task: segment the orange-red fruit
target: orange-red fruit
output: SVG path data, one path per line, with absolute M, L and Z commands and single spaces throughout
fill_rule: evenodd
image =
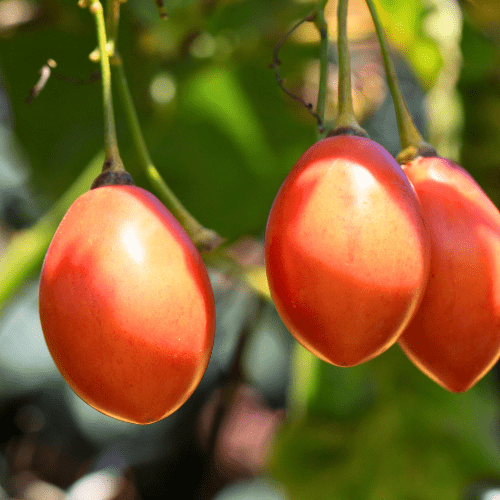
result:
M 60 372 L 75 392 L 90 405 L 101 412 L 121 420 L 142 424 L 155 422 L 171 414 L 187 400 L 202 378 L 211 354 L 215 322 L 214 298 L 206 269 L 200 256 L 190 239 L 171 213 L 149 192 L 134 186 L 109 186 L 94 189 L 79 197 L 69 209 L 56 232 L 45 258 L 40 281 L 39 308 L 42 327 L 49 350 Z
M 373 358 L 393 344 L 405 328 L 418 305 L 428 277 L 430 245 L 414 190 L 400 167 L 387 151 L 373 140 L 352 136 L 336 136 L 319 141 L 304 153 L 283 183 L 274 201 L 267 224 L 265 243 L 266 270 L 272 297 L 280 316 L 290 331 L 300 343 L 321 359 L 339 366 L 352 366 Z
M 469 174 L 454 162 L 437 157 L 418 159 L 403 167 L 406 174 L 414 185 L 421 202 L 423 215 L 431 234 L 431 264 L 429 281 L 420 307 L 413 320 L 399 340 L 400 345 L 412 361 L 430 377 L 446 389 L 456 392 L 467 390 L 489 371 L 500 356 L 500 213 L 494 205 Z

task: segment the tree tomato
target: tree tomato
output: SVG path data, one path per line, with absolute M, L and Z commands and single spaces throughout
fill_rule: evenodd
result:
M 196 248 L 175 218 L 151 193 L 134 186 L 107 186 L 90 190 L 75 201 L 61 222 L 47 252 L 41 273 L 39 307 L 42 328 L 49 350 L 60 372 L 75 392 L 90 405 L 101 412 L 121 420 L 143 424 L 155 422 L 171 414 L 187 400 L 202 378 L 211 354 L 215 324 L 215 310 L 213 294 L 205 266 Z
M 276 196 L 268 218 L 265 241 L 266 270 L 272 297 L 280 316 L 290 331 L 300 343 L 320 358 L 337 366 L 352 366 L 371 359 L 391 346 L 402 332 L 416 309 L 426 284 L 429 266 L 430 244 L 414 190 L 398 164 L 382 146 L 369 139 L 343 135 L 321 140 L 304 153 L 285 180 Z
M 411 360 L 430 377 L 448 390 L 456 392 L 468 390 L 490 369 L 500 356 L 500 213 L 484 192 L 466 171 L 452 161 L 436 157 L 418 159 L 402 167 L 415 188 L 421 201 L 424 218 L 430 230 L 432 243 L 430 277 L 421 305 L 413 320 L 399 340 L 400 345 Z

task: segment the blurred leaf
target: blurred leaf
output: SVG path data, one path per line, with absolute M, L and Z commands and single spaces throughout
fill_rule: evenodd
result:
M 266 299 L 271 300 L 271 297 L 265 269 L 265 268 L 261 266 L 259 267 L 252 267 L 246 270 L 244 277 L 246 282 L 258 293 Z
M 358 418 L 366 412 L 374 402 L 376 394 L 374 381 L 368 364 L 366 363 L 347 369 L 321 362 L 319 365 L 316 386 L 309 396 L 308 405 L 308 414 L 312 417 L 338 420 L 353 419 Z
M 465 116 L 462 137 L 461 164 L 470 172 L 496 205 L 500 207 L 500 165 L 498 151 L 498 146 L 500 142 L 500 130 L 498 118 L 500 111 L 500 91 L 499 78 L 500 44 L 488 38 L 472 24 L 466 20 L 464 24 L 461 45 L 463 63 L 458 88 L 461 97 Z
M 442 64 L 438 46 L 424 31 L 424 21 L 429 12 L 426 2 L 419 0 L 398 1 L 390 0 L 376 0 L 379 14 L 390 43 L 397 48 L 406 56 L 425 87 L 429 88 L 434 84 Z
M 100 173 L 104 160 L 104 153 L 99 153 L 52 208 L 31 227 L 17 233 L 12 237 L 0 256 L 0 311 L 5 307 L 8 301 L 41 265 L 46 251 L 59 224 L 65 213 L 76 198 L 88 190 L 94 178 Z
M 233 140 L 245 157 L 247 165 L 256 177 L 267 178 L 270 173 L 269 165 L 276 161 L 264 135 L 264 131 L 234 73 L 223 67 L 212 67 L 190 81 L 185 97 L 188 108 L 186 112 L 190 114 L 197 114 L 212 120 L 216 126 Z
M 86 81 L 98 67 L 88 60 L 88 55 L 96 46 L 95 28 L 91 15 L 77 6 L 76 2 L 61 2 L 54 4 L 41 4 L 41 13 L 35 22 L 0 39 L 0 66 L 11 103 L 16 134 L 27 153 L 35 175 L 31 176 L 31 183 L 37 190 L 52 200 L 67 188 L 102 144 L 103 130 L 101 86 L 98 80 L 91 83 L 76 83 L 72 80 Z M 49 58 L 53 58 L 58 65 L 54 71 L 64 77 L 65 81 L 52 76 L 38 97 L 29 105 L 25 102 L 31 88 L 39 78 L 39 71 Z
M 461 45 L 463 60 L 461 74 L 461 78 L 469 83 L 476 82 L 485 84 L 484 79 L 488 77 L 494 69 L 498 59 L 498 48 L 481 33 L 473 28 L 470 24 L 466 22 L 463 27 Z
M 288 391 L 288 399 L 292 414 L 296 416 L 302 416 L 307 410 L 308 404 L 312 394 L 314 394 L 318 384 L 319 373 L 321 361 L 301 345 L 297 342 L 294 349 L 291 361 L 292 367 L 292 377 L 291 384 Z
M 498 7 L 498 0 L 458 0 L 461 6 L 470 23 L 474 25 L 499 41 L 500 39 L 500 34 L 498 27 L 500 24 L 500 11 Z
M 500 454 L 493 434 L 499 412 L 499 403 L 490 378 L 484 379 L 466 394 L 450 394 L 430 380 L 409 362 L 398 347 L 395 346 L 381 356 L 365 364 L 364 372 L 352 375 L 355 393 L 366 400 L 367 395 L 354 386 L 370 372 L 377 391 L 377 401 L 359 418 L 344 420 L 341 409 L 333 416 L 330 405 L 324 404 L 325 411 L 322 415 L 316 402 L 322 398 L 336 402 L 340 407 L 349 395 L 341 394 L 348 388 L 339 376 L 342 385 L 335 387 L 333 377 L 330 385 L 320 382 L 317 396 L 309 400 L 315 407 L 315 413 L 289 422 L 279 437 L 272 464 L 272 472 L 278 480 L 282 481 L 296 499 L 317 499 L 334 498 L 338 500 L 374 499 L 456 500 L 467 483 L 480 477 L 499 477 Z M 341 368 L 348 372 L 353 368 Z
M 226 237 L 233 238 L 247 234 L 259 233 L 263 230 L 272 201 L 283 179 L 300 154 L 297 148 L 305 148 L 312 142 L 307 135 L 300 137 L 299 132 L 304 129 L 301 123 L 287 121 L 285 113 L 276 113 L 276 104 L 263 101 L 273 112 L 277 125 L 282 130 L 267 132 L 256 108 L 253 92 L 262 96 L 261 87 L 272 89 L 263 91 L 276 95 L 276 84 L 271 73 L 267 82 L 252 85 L 252 81 L 241 80 L 239 71 L 215 64 L 194 73 L 180 90 L 175 119 L 166 131 L 151 144 L 151 152 L 157 166 L 179 197 L 201 222 L 213 228 Z M 296 144 L 290 141 L 295 135 L 300 138 Z M 270 145 L 269 138 L 280 137 Z M 260 71 L 268 71 L 263 63 Z M 279 157 L 274 151 L 280 147 Z

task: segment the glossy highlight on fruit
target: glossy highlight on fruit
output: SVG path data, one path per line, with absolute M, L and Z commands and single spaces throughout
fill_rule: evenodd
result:
M 60 372 L 75 392 L 90 405 L 101 412 L 121 420 L 142 424 L 155 422 L 171 414 L 185 402 L 200 382 L 210 358 L 215 326 L 215 310 L 213 294 L 205 266 L 196 248 L 176 219 L 152 194 L 141 188 L 133 186 L 106 186 L 90 190 L 75 201 L 61 222 L 48 249 L 42 269 L 39 296 L 39 310 L 43 332 L 50 352 Z
M 278 312 L 289 330 L 300 343 L 321 359 L 338 366 L 353 366 L 375 357 L 396 342 L 418 306 L 428 277 L 430 245 L 414 190 L 398 164 L 384 148 L 372 140 L 354 136 L 339 135 L 321 140 L 303 154 L 282 184 L 269 214 L 265 240 L 266 269 L 272 297 Z
M 418 193 L 422 206 L 423 215 L 430 230 L 432 243 L 430 277 L 421 305 L 413 320 L 399 340 L 400 345 L 411 360 L 430 377 L 446 389 L 455 392 L 465 391 L 471 387 L 490 370 L 500 356 L 500 212 L 470 175 L 456 163 L 439 157 L 417 159 L 402 167 Z

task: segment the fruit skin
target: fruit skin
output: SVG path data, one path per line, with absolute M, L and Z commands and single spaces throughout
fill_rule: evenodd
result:
M 491 201 L 469 174 L 457 164 L 449 160 L 437 157 L 420 158 L 402 167 L 414 186 L 420 198 L 424 218 L 430 230 L 432 243 L 430 277 L 421 305 L 413 320 L 399 340 L 400 345 L 411 360 L 432 379 L 448 390 L 456 392 L 466 391 L 488 372 L 500 356 L 500 213 Z
M 121 420 L 141 424 L 153 423 L 169 415 L 185 402 L 200 382 L 210 358 L 215 326 L 215 310 L 213 293 L 203 261 L 187 234 L 169 211 L 149 192 L 134 186 L 109 186 L 91 190 L 77 199 L 67 212 L 55 234 L 46 255 L 42 269 L 39 294 L 39 310 L 43 332 L 50 352 L 60 372 L 75 392 L 91 406 L 103 413 Z
M 419 204 L 413 189 L 399 165 L 383 147 L 369 139 L 345 135 L 326 138 L 315 144 L 305 152 L 288 175 L 277 194 L 270 212 L 266 229 L 265 246 L 266 269 L 272 297 L 278 312 L 288 329 L 301 344 L 321 359 L 338 366 L 353 366 L 375 357 L 396 342 L 418 305 L 428 277 L 430 246 L 428 235 L 419 210 Z

